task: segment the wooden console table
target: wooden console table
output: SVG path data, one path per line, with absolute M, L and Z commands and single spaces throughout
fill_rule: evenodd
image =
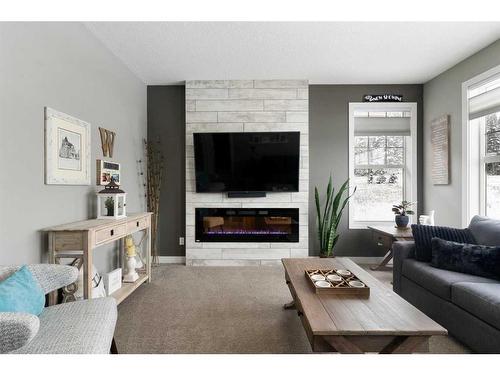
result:
M 383 247 L 388 251 L 380 264 L 375 266 L 371 266 L 370 269 L 375 270 L 379 270 L 384 268 L 387 264 L 393 257 L 393 253 L 392 246 L 395 241 L 409 241 L 413 240 L 412 231 L 410 227 L 403 228 L 399 228 L 394 226 L 367 226 L 372 232 L 372 237 L 376 244 Z
M 143 283 L 151 281 L 151 212 L 130 214 L 125 218 L 117 220 L 113 219 L 94 219 L 64 224 L 43 229 L 48 235 L 49 263 L 57 264 L 61 258 L 83 258 L 83 282 L 84 288 L 83 293 L 84 299 L 92 298 L 92 280 L 88 276 L 92 274 L 93 252 L 97 247 L 120 240 L 120 256 L 123 270 L 123 242 L 124 236 L 140 231 L 146 231 L 146 242 L 145 271 L 139 274 L 139 279 L 133 283 L 123 283 L 120 289 L 110 295 L 116 299 L 118 304 L 122 301 Z M 56 304 L 56 293 L 50 293 L 49 298 L 49 305 Z

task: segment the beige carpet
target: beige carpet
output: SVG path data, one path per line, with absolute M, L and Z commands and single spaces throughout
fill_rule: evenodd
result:
M 281 267 L 187 267 L 179 265 L 164 265 L 153 268 L 153 282 L 140 287 L 125 301 L 119 306 L 119 316 L 115 335 L 119 353 L 310 353 L 311 349 L 303 328 L 295 310 L 283 310 L 281 306 L 291 300 Z M 435 353 L 463 353 L 467 350 L 451 338 L 444 337 L 431 339 L 430 350 Z M 383 277 L 388 282 L 388 272 L 372 272 L 376 277 Z

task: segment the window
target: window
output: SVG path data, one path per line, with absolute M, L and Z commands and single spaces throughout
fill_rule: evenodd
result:
M 463 222 L 465 226 L 472 216 L 477 214 L 500 219 L 500 77 L 500 68 L 496 68 L 491 71 L 472 79 L 463 85 L 464 125 L 464 154 L 463 158 L 464 170 L 464 205 Z
M 353 198 L 354 202 L 352 215 L 355 221 L 390 221 L 394 218 L 391 209 L 392 205 L 403 200 L 404 196 L 404 188 L 403 184 L 405 172 L 404 159 L 404 145 L 405 141 L 403 136 L 355 136 L 354 184 L 358 189 Z
M 350 228 L 364 228 L 368 225 L 390 223 L 394 222 L 394 215 L 391 210 L 393 204 L 406 200 L 415 201 L 416 189 L 412 180 L 412 168 L 415 161 L 411 153 L 413 134 L 415 134 L 416 119 L 412 117 L 412 113 L 416 113 L 416 105 L 412 103 L 399 103 L 395 106 L 391 103 L 350 103 L 350 145 L 351 155 L 349 164 L 350 168 L 350 186 L 351 192 L 355 186 L 357 190 L 349 204 L 349 216 Z

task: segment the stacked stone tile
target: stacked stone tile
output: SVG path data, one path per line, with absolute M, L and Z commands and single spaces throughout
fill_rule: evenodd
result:
M 194 80 L 186 82 L 186 265 L 257 265 L 278 264 L 282 257 L 308 257 L 308 205 L 309 161 L 308 80 Z M 226 193 L 195 193 L 195 186 L 193 132 L 265 132 L 268 131 L 301 131 L 300 152 L 299 193 L 268 193 L 265 198 L 228 198 Z M 258 207 L 275 208 L 288 207 L 300 209 L 299 243 L 195 243 L 195 211 L 196 207 L 234 207 L 253 208 Z

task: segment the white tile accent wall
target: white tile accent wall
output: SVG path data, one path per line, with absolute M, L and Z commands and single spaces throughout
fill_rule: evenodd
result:
M 308 205 L 309 157 L 308 80 L 195 80 L 186 82 L 186 246 L 186 265 L 220 266 L 269 265 L 279 264 L 280 259 L 286 257 L 308 257 Z M 265 198 L 227 198 L 226 193 L 195 193 L 194 170 L 193 133 L 199 132 L 243 132 L 288 131 L 301 131 L 299 193 L 268 193 Z M 196 207 L 238 207 L 300 208 L 299 243 L 196 243 L 194 236 L 194 216 Z

